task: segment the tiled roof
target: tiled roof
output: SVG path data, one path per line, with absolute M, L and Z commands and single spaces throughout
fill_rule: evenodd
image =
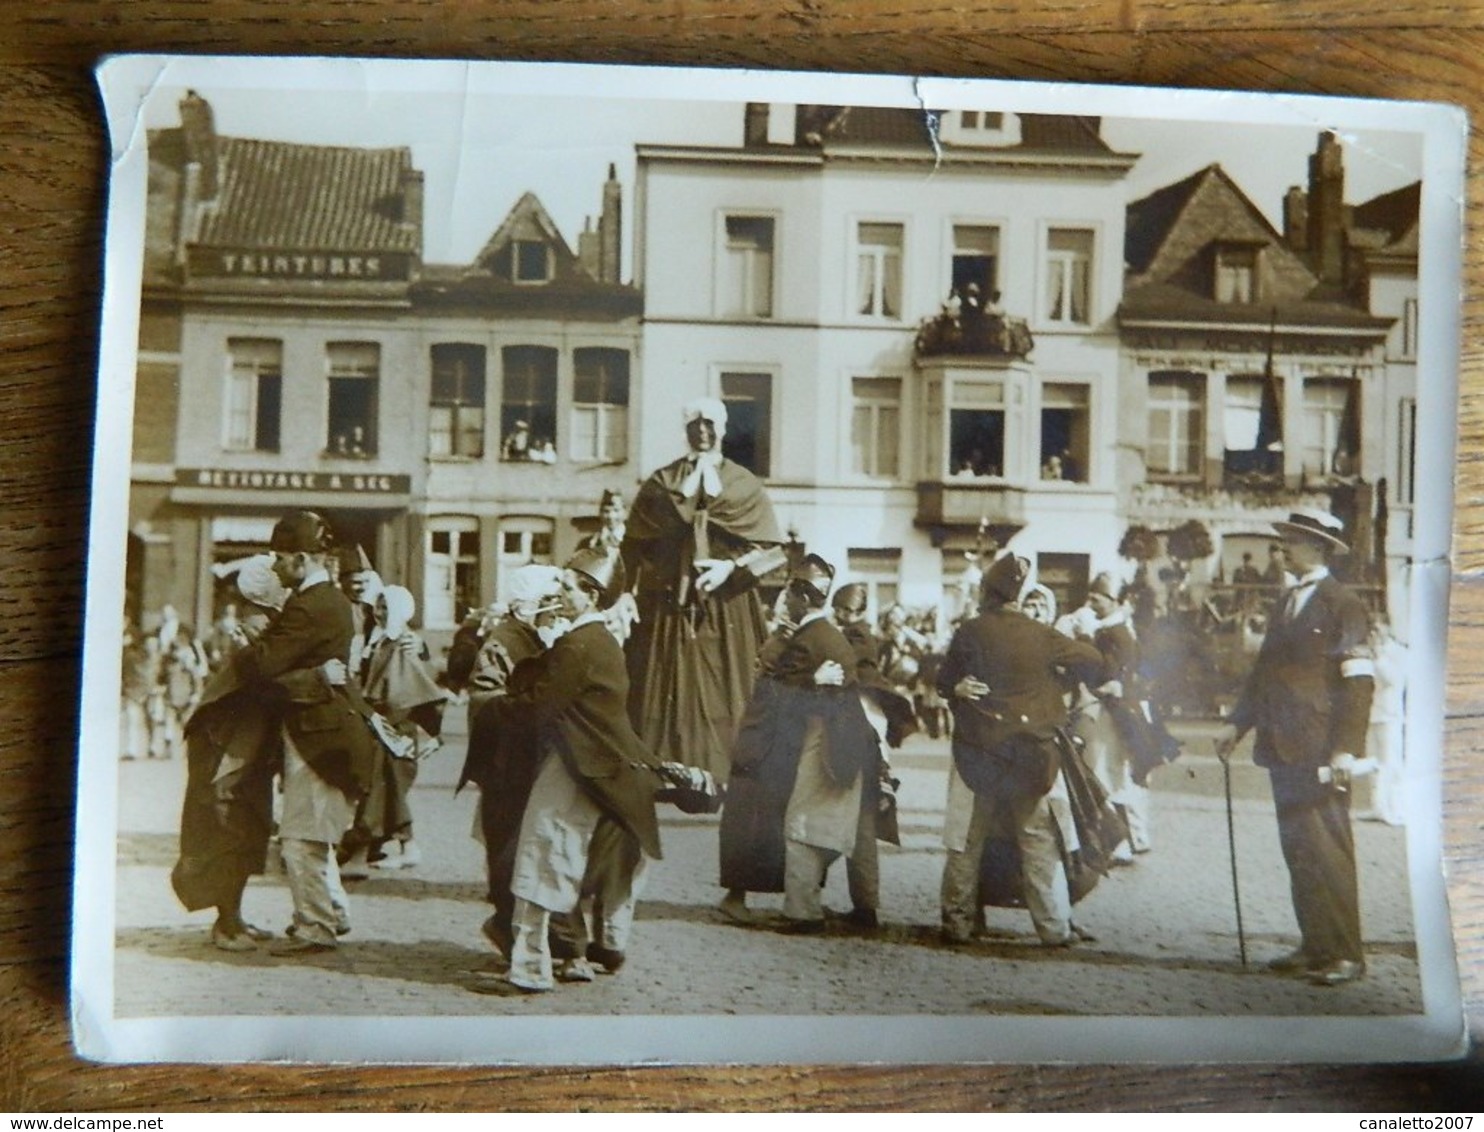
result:
M 1242 304 L 1216 301 L 1213 297 L 1173 283 L 1152 282 L 1127 290 L 1119 307 L 1119 320 L 1124 321 L 1165 321 L 1209 323 L 1267 329 L 1274 320 L 1281 326 L 1325 326 L 1383 333 L 1392 320 L 1372 316 L 1344 299 L 1314 295 Z
M 220 189 L 215 203 L 205 210 L 195 244 L 215 247 L 420 253 L 422 222 L 419 192 L 409 201 L 408 185 L 422 175 L 413 168 L 410 148 L 371 149 L 298 144 L 242 138 L 218 137 Z
M 803 105 L 799 107 L 797 123 L 797 143 L 803 145 L 828 147 L 833 145 L 933 148 L 924 111 L 902 108 Z M 1099 133 L 1100 118 L 1095 117 L 1063 115 L 1021 114 L 1021 141 L 1012 150 L 1054 153 L 1112 153 Z M 940 119 L 945 111 L 933 111 Z
M 1164 283 L 1183 288 L 1198 298 L 1212 293 L 1212 250 L 1221 244 L 1256 244 L 1264 248 L 1263 267 L 1264 303 L 1297 301 L 1310 295 L 1317 283 L 1316 277 L 1218 164 L 1213 164 L 1130 205 L 1127 211 L 1125 253 L 1129 267 L 1128 288 L 1130 292 L 1148 283 Z
M 1352 245 L 1406 254 L 1417 252 L 1421 185 L 1419 181 L 1353 206 L 1350 217 Z

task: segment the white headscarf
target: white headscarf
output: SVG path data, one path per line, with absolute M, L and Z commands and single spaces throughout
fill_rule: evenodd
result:
M 386 609 L 384 624 L 377 625 L 380 635 L 388 639 L 397 640 L 408 630 L 409 623 L 416 611 L 415 599 L 409 590 L 399 585 L 387 585 L 381 590 L 380 598 L 384 603 Z
M 703 397 L 692 400 L 684 405 L 683 416 L 686 425 L 698 419 L 704 419 L 712 424 L 716 435 L 716 445 L 710 452 L 692 452 L 694 466 L 681 485 L 681 494 L 689 499 L 703 486 L 708 497 L 717 497 L 723 492 L 718 470 L 722 457 L 720 445 L 727 424 L 727 411 L 724 403 L 720 399 Z

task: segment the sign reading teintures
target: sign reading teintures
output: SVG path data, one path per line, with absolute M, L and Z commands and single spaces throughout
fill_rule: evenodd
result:
M 188 255 L 188 271 L 192 278 L 241 278 L 287 280 L 373 281 L 378 282 L 405 281 L 409 276 L 411 261 L 407 255 L 392 253 L 376 254 L 344 253 L 304 250 L 259 250 L 204 248 L 192 248 Z
M 1440 864 L 1442 693 L 1458 353 L 1463 117 L 1449 106 L 983 81 L 495 64 L 135 57 L 100 68 L 113 152 L 83 691 L 72 1012 L 81 1054 L 110 1061 L 285 1059 L 582 1063 L 687 1062 L 1429 1060 L 1462 1054 L 1465 1034 Z M 466 839 L 476 799 L 454 792 L 462 751 L 429 757 L 411 799 L 423 862 L 350 892 L 354 930 L 332 955 L 281 958 L 214 948 L 210 912 L 176 906 L 169 860 L 117 849 L 122 838 L 173 845 L 180 799 L 162 805 L 157 763 L 119 760 L 144 668 L 125 646 L 123 600 L 146 568 L 152 595 L 199 587 L 201 523 L 181 522 L 182 503 L 266 517 L 307 500 L 350 529 L 385 511 L 388 575 L 419 554 L 417 605 L 480 593 L 480 582 L 550 554 L 550 532 L 596 497 L 593 453 L 625 446 L 647 473 L 684 454 L 679 406 L 703 397 L 726 403 L 728 458 L 757 463 L 782 525 L 878 602 L 920 612 L 967 576 L 963 560 L 934 546 L 922 501 L 950 490 L 1014 492 L 1025 504 L 1005 538 L 1050 577 L 1136 576 L 1117 548 L 1134 525 L 1157 537 L 1192 519 L 1236 550 L 1277 538 L 1223 479 L 1226 449 L 1258 444 L 1267 371 L 1278 379 L 1283 491 L 1270 512 L 1386 493 L 1389 510 L 1361 566 L 1407 640 L 1403 825 L 1354 821 L 1368 970 L 1331 987 L 1266 969 L 1300 940 L 1266 775 L 1240 753 L 1230 827 L 1207 738 L 1221 716 L 1180 718 L 1181 764 L 1152 772 L 1153 848 L 1097 884 L 1075 910 L 1097 941 L 1043 951 L 1024 909 L 991 909 L 989 937 L 961 947 L 938 942 L 945 850 L 970 822 L 950 789 L 948 739 L 919 734 L 896 764 L 901 804 L 919 816 L 881 859 L 880 934 L 743 931 L 712 916 L 717 826 L 660 813 L 665 857 L 650 863 L 621 972 L 519 999 L 473 995 L 468 969 L 487 965 L 484 852 Z M 1025 319 L 1038 345 L 1007 377 L 1005 357 L 972 358 L 971 319 Z M 388 467 L 416 468 L 434 452 L 427 476 L 324 469 L 324 440 L 362 430 Z M 552 462 L 515 469 L 500 462 L 500 435 L 517 416 L 548 431 Z M 269 927 L 291 922 L 293 903 L 283 876 L 248 884 L 245 916 Z M 1174 574 L 1208 589 L 1238 654 L 1261 627 L 1219 605 L 1221 581 L 1190 561 Z M 630 286 L 643 292 L 644 321 L 621 327 L 581 297 Z M 141 315 L 154 340 L 180 341 L 178 363 L 139 359 Z M 134 405 L 140 423 L 170 433 L 151 437 L 148 465 L 130 466 Z M 194 751 L 168 788 L 182 791 L 219 770 Z M 165 549 L 140 566 L 112 551 L 136 534 Z M 1306 225 L 1287 190 L 1310 176 Z M 982 515 L 943 524 L 965 546 Z M 850 899 L 838 868 L 828 875 L 827 902 Z M 764 925 L 778 898 L 754 895 Z M 275 702 L 249 694 L 240 715 Z

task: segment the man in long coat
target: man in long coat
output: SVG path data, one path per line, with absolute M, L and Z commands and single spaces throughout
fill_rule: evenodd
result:
M 718 399 L 698 399 L 684 408 L 689 454 L 653 472 L 640 488 L 625 527 L 622 554 L 629 579 L 633 582 L 638 619 L 627 645 L 630 682 L 630 717 L 646 746 L 660 759 L 704 768 L 725 783 L 735 730 L 752 692 L 757 654 L 767 630 L 755 586 L 759 577 L 781 560 L 778 549 L 783 539 L 764 486 L 748 469 L 722 456 L 720 447 L 726 426 L 726 408 Z
M 654 796 L 660 780 L 651 768 L 658 764 L 632 729 L 626 711 L 628 684 L 623 653 L 607 627 L 605 613 L 622 587 L 618 559 L 586 549 L 577 553 L 563 571 L 562 596 L 572 626 L 545 652 L 521 665 L 503 702 L 507 709 L 526 713 L 535 731 L 539 764 L 521 824 L 511 888 L 516 899 L 513 917 L 514 936 L 506 984 L 524 992 L 549 991 L 555 985 L 549 933 L 552 917 L 573 914 L 587 896 L 594 899 L 595 941 L 601 954 L 621 956 L 626 946 L 647 859 L 662 856 Z M 485 993 L 501 993 L 500 983 L 488 979 L 472 988 Z
M 837 856 L 854 854 L 860 816 L 863 771 L 875 775 L 879 749 L 856 689 L 856 653 L 825 612 L 833 569 L 816 555 L 808 555 L 790 580 L 785 593 L 787 622 L 765 648 L 757 684 L 733 753 L 734 776 L 723 811 L 720 832 L 721 884 L 729 890 L 721 911 L 736 921 L 750 919 L 744 900 L 747 892 L 784 892 L 785 929 L 808 932 L 824 927 L 820 890 L 828 866 Z
M 510 612 L 492 627 L 481 646 L 469 680 L 469 736 L 465 762 L 456 789 L 473 782 L 480 791 L 476 833 L 486 852 L 487 897 L 495 911 L 483 924 L 483 933 L 507 958 L 512 950 L 514 897 L 510 890 L 518 834 L 538 764 L 538 739 L 524 700 L 507 698 L 522 686 L 515 676 L 524 662 L 540 655 L 546 646 L 541 634 L 560 606 L 561 570 L 550 566 L 530 563 L 514 571 L 510 586 Z
M 1256 730 L 1254 761 L 1269 771 L 1277 814 L 1280 842 L 1290 876 L 1292 901 L 1301 936 L 1300 947 L 1269 965 L 1282 973 L 1302 973 L 1319 985 L 1340 985 L 1365 974 L 1353 834 L 1350 823 L 1350 772 L 1365 746 L 1374 682 L 1374 663 L 1369 640 L 1369 617 L 1362 601 L 1329 574 L 1329 557 L 1346 550 L 1341 521 L 1324 511 L 1304 508 L 1277 524 L 1291 570 L 1298 578 L 1275 606 L 1259 654 L 1229 721 L 1217 739 L 1217 750 L 1225 759 L 1246 731 Z
M 284 754 L 280 841 L 295 912 L 290 936 L 272 947 L 275 954 L 287 955 L 333 950 L 339 918 L 331 892 L 339 886 L 332 859 L 333 847 L 352 824 L 356 802 L 367 789 L 376 761 L 375 741 L 367 721 L 369 712 L 353 683 L 322 690 L 303 699 L 279 698 Z M 274 573 L 291 592 L 278 619 L 254 642 L 233 655 L 229 664 L 242 684 L 265 696 L 275 696 L 275 680 L 290 670 L 319 668 L 334 660 L 348 665 L 354 628 L 352 604 L 332 582 L 327 565 L 331 547 L 330 529 L 324 519 L 311 511 L 289 513 L 275 525 L 269 547 L 275 553 Z
M 1047 797 L 1062 772 L 1055 734 L 1069 721 L 1062 682 L 1065 673 L 1094 687 L 1103 684 L 1103 659 L 1092 644 L 1071 639 L 1021 613 L 1017 605 L 1030 573 L 1029 560 L 1007 553 L 984 573 L 980 615 L 960 625 L 952 640 L 937 682 L 942 695 L 951 699 L 954 722 L 952 753 L 956 770 L 975 795 L 965 846 L 948 852 L 942 880 L 941 899 L 944 937 L 953 942 L 968 941 L 978 923 L 980 866 L 985 840 L 998 831 L 1015 838 L 1020 850 L 1024 897 L 1039 939 L 1048 946 L 1067 946 L 1082 937 L 1071 921 L 1071 895 L 1063 853 L 1066 831 L 1059 831 Z

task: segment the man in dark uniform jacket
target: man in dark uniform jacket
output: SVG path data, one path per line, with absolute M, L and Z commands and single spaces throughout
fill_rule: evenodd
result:
M 1017 605 L 1030 573 L 1029 560 L 1009 553 L 995 562 L 983 576 L 980 615 L 962 624 L 954 635 L 938 679 L 939 692 L 951 699 L 954 722 L 952 753 L 957 772 L 974 793 L 973 813 L 963 851 L 950 849 L 945 862 L 941 898 L 944 937 L 956 943 L 969 939 L 977 923 L 980 866 L 985 840 L 997 829 L 1015 837 L 1021 852 L 1025 900 L 1039 938 L 1047 946 L 1067 946 L 1081 938 L 1071 919 L 1071 897 L 1058 828 L 1047 798 L 1061 771 L 1054 736 L 1068 721 L 1063 680 L 1066 675 L 1097 688 L 1103 683 L 1104 661 L 1093 644 L 1072 639 L 1022 614 Z
M 276 955 L 333 949 L 339 919 L 331 894 L 338 886 L 331 860 L 334 845 L 350 826 L 358 799 L 366 792 L 376 763 L 375 741 L 367 722 L 369 711 L 354 685 L 321 685 L 312 695 L 286 696 L 277 680 L 290 671 L 348 662 L 354 630 L 352 603 L 332 582 L 329 574 L 330 530 L 324 519 L 311 511 L 291 512 L 275 525 L 269 547 L 275 553 L 274 573 L 291 593 L 280 615 L 258 639 L 234 654 L 229 662 L 241 684 L 277 704 L 282 722 L 284 751 L 283 798 L 280 840 L 295 911 L 291 935 L 272 949 Z
M 1217 749 L 1224 759 L 1248 730 L 1256 730 L 1254 761 L 1270 773 L 1283 854 L 1290 874 L 1292 900 L 1301 935 L 1300 947 L 1269 965 L 1274 970 L 1305 974 L 1318 985 L 1338 985 L 1358 979 L 1365 973 L 1348 781 L 1358 752 L 1364 752 L 1374 681 L 1374 666 L 1369 645 L 1369 617 L 1362 602 L 1328 573 L 1329 556 L 1346 551 L 1341 522 L 1324 511 L 1301 508 L 1277 524 L 1296 583 L 1277 602 L 1251 674 L 1228 723 L 1217 739 Z

